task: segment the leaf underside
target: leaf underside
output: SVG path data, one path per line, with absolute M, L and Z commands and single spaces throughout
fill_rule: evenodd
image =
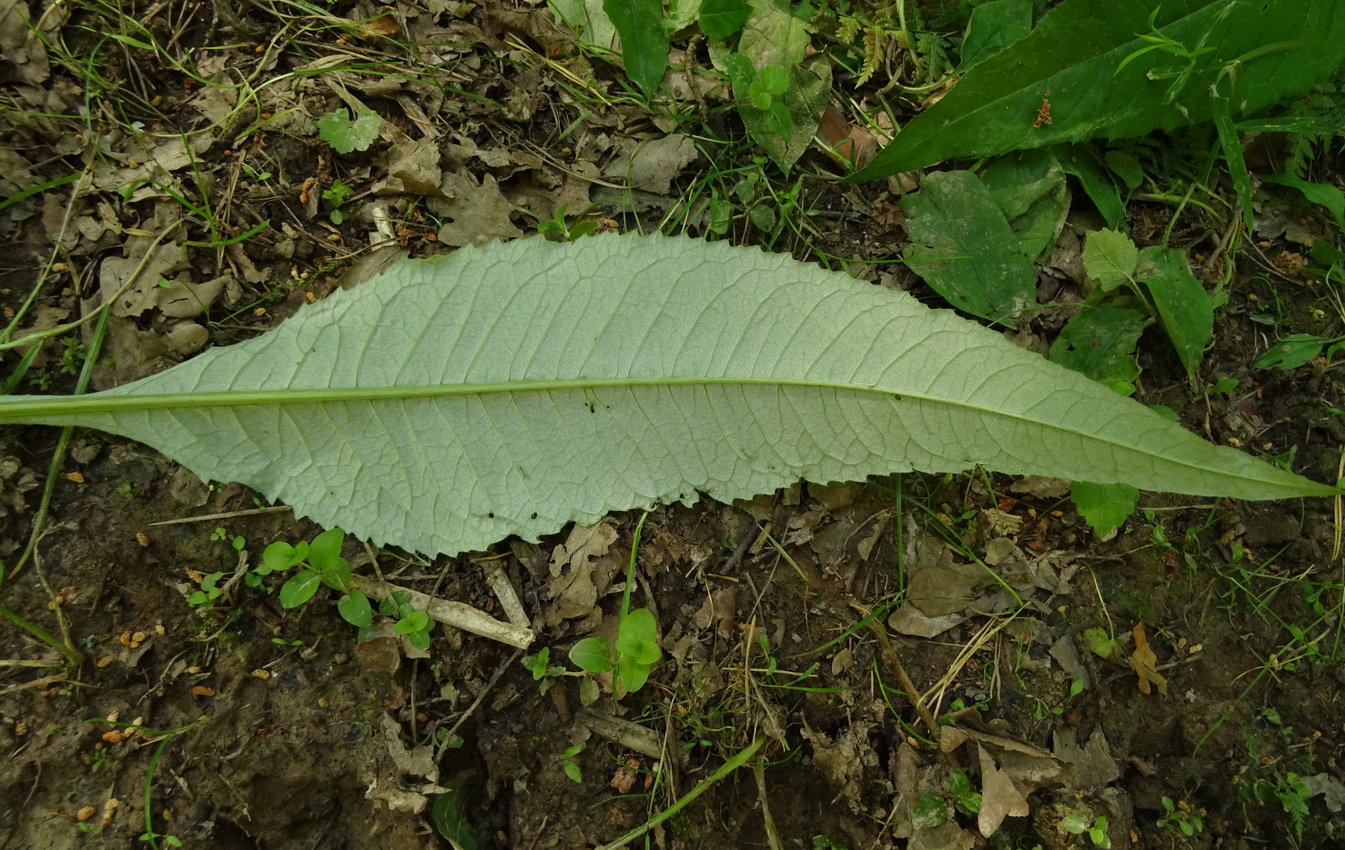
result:
M 513 533 L 532 540 L 573 520 L 590 524 L 613 510 L 696 499 L 698 490 L 722 500 L 769 492 L 800 479 L 829 483 L 900 471 L 959 472 L 972 466 L 1194 494 L 1274 499 L 1336 492 L 1227 448 L 1212 446 L 1128 399 L 1020 348 L 948 311 L 931 311 L 912 298 L 778 255 L 689 239 L 612 235 L 559 245 L 538 239 L 461 249 L 446 258 L 401 262 L 352 290 L 335 292 L 259 338 L 206 352 L 191 361 L 116 390 L 76 398 L 14 397 L 0 399 L 0 422 L 90 426 L 148 443 L 207 480 L 239 481 L 327 526 L 338 526 L 362 538 L 432 554 L 483 549 Z

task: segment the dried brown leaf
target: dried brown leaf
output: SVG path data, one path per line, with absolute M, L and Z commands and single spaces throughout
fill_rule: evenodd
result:
M 1156 685 L 1162 695 L 1167 696 L 1167 680 L 1156 671 L 1157 657 L 1148 644 L 1143 623 L 1138 623 L 1132 631 L 1136 647 L 1129 658 L 1129 664 L 1139 678 L 1138 684 L 1142 693 L 1151 694 L 1151 685 Z

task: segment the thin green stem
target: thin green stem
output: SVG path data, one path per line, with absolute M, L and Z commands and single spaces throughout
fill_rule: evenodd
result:
M 741 766 L 753 756 L 765 742 L 766 738 L 757 738 L 751 744 L 705 778 L 690 791 L 667 808 L 617 840 L 601 846 L 595 850 L 616 850 L 632 842 L 683 809 L 716 783 Z

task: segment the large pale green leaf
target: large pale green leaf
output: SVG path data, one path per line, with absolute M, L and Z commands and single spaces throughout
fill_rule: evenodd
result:
M 147 442 L 206 479 L 240 481 L 330 527 L 427 553 L 479 550 L 514 533 L 533 539 L 570 521 L 593 522 L 609 511 L 696 498 L 698 490 L 725 500 L 774 490 L 798 480 L 842 481 L 901 470 L 958 471 L 972 466 L 1187 493 L 1257 498 L 1327 495 L 1336 492 L 1228 448 L 1216 447 L 1098 384 L 1004 341 L 997 333 L 899 293 L 761 251 L 678 238 L 604 235 L 561 245 L 538 239 L 461 249 L 444 259 L 403 262 L 352 290 L 335 292 L 255 340 L 213 349 L 158 375 L 89 397 L 0 397 L 0 422 L 89 426 Z
M 947 160 L 989 155 L 1099 137 L 1115 139 L 1209 120 L 1214 94 L 1245 116 L 1306 88 L 1337 67 L 1345 56 L 1345 4 L 1334 0 L 1100 0 L 1066 0 L 1047 14 L 1031 34 L 976 65 L 943 99 L 910 122 L 870 164 L 849 179 L 869 180 Z M 1147 19 L 1156 8 L 1160 32 L 1196 55 L 1191 61 L 1163 49 L 1151 49 L 1122 66 L 1127 58 L 1154 46 L 1139 35 L 1152 35 Z M 1050 101 L 1050 123 L 1037 120 L 1044 101 Z

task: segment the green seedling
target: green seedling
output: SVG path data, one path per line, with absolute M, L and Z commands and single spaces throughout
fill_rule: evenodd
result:
M 1308 802 L 1312 795 L 1299 775 L 1292 772 L 1274 775 L 1273 780 L 1257 779 L 1253 786 L 1254 795 L 1262 803 L 1277 801 L 1289 818 L 1292 831 L 1296 838 L 1301 839 L 1309 809 Z M 1183 830 L 1186 835 L 1192 834 Z M 1196 818 L 1197 825 L 1200 820 Z M 1198 825 L 1196 831 L 1200 831 Z
M 657 625 L 652 613 L 647 609 L 628 610 L 629 603 L 641 533 L 649 512 L 645 512 L 637 525 L 633 538 L 626 585 L 622 600 L 617 638 L 614 644 L 604 637 L 586 638 L 576 643 L 569 653 L 570 660 L 580 669 L 592 674 L 613 673 L 613 690 L 617 697 L 638 691 L 647 682 L 652 666 L 662 657 L 658 642 Z
M 958 769 L 952 769 L 949 773 L 949 790 L 954 806 L 965 814 L 975 815 L 979 812 L 982 804 L 982 795 L 974 790 L 970 779 L 965 771 Z
M 339 153 L 346 154 L 356 150 L 366 151 L 378 136 L 382 120 L 373 110 L 360 110 L 353 119 L 348 110 L 342 108 L 321 116 L 317 122 L 319 137 Z
M 565 675 L 567 671 L 563 666 L 549 664 L 549 647 L 543 647 L 536 654 L 523 657 L 521 661 L 522 665 L 533 674 L 534 680 L 539 682 L 540 693 L 545 694 L 555 683 L 559 677 Z
M 225 572 L 217 571 L 204 576 L 201 581 L 198 590 L 189 595 L 187 601 L 190 606 L 199 610 L 207 610 L 213 607 L 215 602 L 222 594 L 223 590 L 219 585 L 220 580 L 225 576 Z
M 784 67 L 777 65 L 767 65 L 758 71 L 749 57 L 735 53 L 726 57 L 725 63 L 736 92 L 745 93 L 746 101 L 764 115 L 767 129 L 775 135 L 783 139 L 789 139 L 793 133 L 793 120 L 784 99 L 789 87 L 789 75 Z
M 379 612 L 396 620 L 393 633 L 405 636 L 410 644 L 420 650 L 428 650 L 433 622 L 425 611 L 417 610 L 410 604 L 408 596 L 404 591 L 397 591 L 380 601 Z
M 157 741 L 157 745 L 151 755 L 145 778 L 143 793 L 143 808 L 145 831 L 137 838 L 141 842 L 146 843 L 154 850 L 159 850 L 159 840 L 163 839 L 163 844 L 170 847 L 182 847 L 184 842 L 175 836 L 157 833 L 153 825 L 152 798 L 153 779 L 158 762 L 167 744 L 173 737 L 193 730 L 207 723 L 210 719 L 208 715 L 202 715 L 194 723 L 173 729 L 163 730 L 155 730 L 133 724 L 116 722 L 103 718 L 91 718 L 86 722 L 95 723 L 106 723 L 115 728 L 126 730 L 129 733 L 137 733 L 147 741 Z
M 1060 825 L 1062 829 L 1074 835 L 1087 835 L 1095 847 L 1110 848 L 1111 844 L 1107 831 L 1109 822 L 1105 816 L 1098 816 L 1090 822 L 1085 815 L 1070 815 L 1063 818 Z
M 1199 46 L 1193 50 L 1187 47 L 1181 42 L 1163 33 L 1156 25 L 1156 19 L 1162 7 L 1155 7 L 1148 20 L 1150 33 L 1135 36 L 1148 44 L 1124 57 L 1115 70 L 1114 75 L 1119 73 L 1131 62 L 1153 51 L 1161 51 L 1182 60 L 1184 64 L 1154 68 L 1149 73 L 1149 78 L 1154 80 L 1167 79 L 1173 80 L 1163 98 L 1163 104 L 1170 104 L 1186 85 L 1197 66 L 1197 60 L 1202 56 L 1214 51 L 1213 47 Z
M 342 205 L 347 197 L 352 194 L 354 190 L 338 178 L 333 182 L 332 186 L 322 192 L 322 198 L 332 206 L 329 215 L 329 220 L 335 225 L 340 225 L 347 219 L 347 213 L 342 209 Z
M 340 554 L 345 534 L 340 528 L 334 528 L 319 534 L 312 542 L 300 541 L 295 547 L 283 541 L 272 543 L 263 553 L 262 563 L 253 571 L 261 575 L 286 571 L 297 566 L 301 570 L 285 581 L 280 590 L 279 599 L 284 608 L 293 608 L 302 605 L 312 598 L 320 586 L 325 585 L 343 594 L 338 603 L 338 612 L 348 622 L 362 630 L 368 628 L 372 621 L 372 607 L 364 593 L 351 588 L 351 565 Z
M 1187 837 L 1191 837 L 1203 830 L 1203 821 L 1199 815 L 1193 811 L 1190 805 L 1185 800 L 1174 803 L 1171 798 L 1165 796 L 1160 799 L 1165 811 L 1163 815 L 1157 820 L 1157 826 L 1162 829 L 1168 829 L 1178 832 Z
M 564 763 L 563 767 L 564 771 L 569 778 L 576 783 L 582 783 L 583 777 L 582 770 L 577 762 L 577 756 L 584 749 L 583 745 L 575 745 L 567 748 L 564 752 Z
M 567 205 L 561 205 L 551 219 L 543 219 L 527 210 L 521 210 L 527 214 L 531 215 L 538 220 L 537 226 L 538 234 L 553 242 L 572 242 L 582 237 L 592 235 L 599 226 L 598 220 L 589 220 L 581 218 L 587 211 L 580 213 L 580 220 L 571 225 L 567 224 L 566 219 Z

